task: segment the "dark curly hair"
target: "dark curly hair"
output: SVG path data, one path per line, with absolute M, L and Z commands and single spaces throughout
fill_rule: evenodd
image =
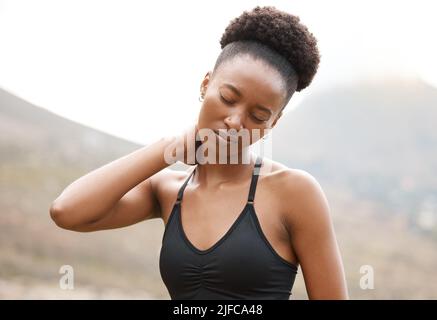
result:
M 310 84 L 317 71 L 320 60 L 320 56 L 317 44 L 317 40 L 300 21 L 299 17 L 277 9 L 272 6 L 257 7 L 250 11 L 244 11 L 241 15 L 230 22 L 221 38 L 220 43 L 222 50 L 215 63 L 214 71 L 224 62 L 238 55 L 246 53 L 257 59 L 261 59 L 277 70 L 281 74 L 285 81 L 287 89 L 286 105 L 295 91 L 300 91 Z

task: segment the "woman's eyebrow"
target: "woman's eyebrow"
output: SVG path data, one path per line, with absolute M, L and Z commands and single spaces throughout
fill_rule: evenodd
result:
M 233 85 L 228 83 L 224 83 L 224 87 L 225 86 L 234 92 L 237 96 L 241 97 L 242 95 L 240 91 L 234 86 Z M 271 114 L 273 113 L 270 109 L 261 105 L 258 104 L 254 107 L 256 107 Z
M 224 86 L 228 87 L 230 89 L 236 94 L 240 97 L 242 96 L 241 92 L 234 86 L 228 83 L 225 83 Z

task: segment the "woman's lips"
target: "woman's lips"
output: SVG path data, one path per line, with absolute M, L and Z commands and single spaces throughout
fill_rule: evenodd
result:
M 234 135 L 230 134 L 229 133 L 226 129 L 221 129 L 222 133 L 222 135 L 220 135 L 219 130 L 213 130 L 216 135 L 221 139 L 224 140 L 229 143 L 229 142 L 233 143 L 237 143 L 239 139 L 239 137 L 238 135 Z

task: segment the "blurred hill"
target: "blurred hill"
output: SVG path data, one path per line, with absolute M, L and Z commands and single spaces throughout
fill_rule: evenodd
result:
M 387 83 L 373 84 L 364 83 L 315 94 L 294 111 L 284 115 L 272 133 L 274 137 L 273 158 L 293 168 L 308 170 L 320 182 L 328 198 L 346 270 L 351 297 L 358 299 L 393 299 L 437 298 L 437 256 L 434 220 L 437 214 L 434 204 L 437 187 L 434 173 L 437 165 L 437 134 L 433 129 L 437 113 L 437 90 L 416 81 L 392 81 Z M 137 149 L 141 146 L 70 121 L 29 103 L 5 91 L 0 92 L 0 298 L 147 298 L 169 299 L 159 274 L 158 261 L 163 228 L 163 222 L 156 219 L 121 229 L 91 233 L 75 233 L 60 229 L 50 220 L 48 210 L 51 203 L 67 185 L 85 173 Z M 59 289 L 59 268 L 63 265 L 73 265 L 75 272 L 75 290 L 68 292 Z M 372 265 L 375 273 L 375 290 L 362 290 L 359 286 L 361 265 Z M 300 269 L 293 293 L 295 299 L 307 298 Z
M 89 297 L 94 298 L 121 297 L 168 297 L 159 277 L 157 260 L 163 223 L 157 220 L 110 232 L 76 233 L 60 229 L 50 219 L 48 210 L 51 203 L 65 187 L 80 176 L 136 149 L 140 146 L 60 117 L 44 109 L 35 106 L 5 91 L 0 91 L 0 253 L 0 298 L 17 297 L 34 297 L 39 294 L 45 297 Z M 59 270 L 62 265 L 74 266 L 76 290 L 70 292 L 59 290 Z
M 413 224 L 424 206 L 437 206 L 437 130 L 437 90 L 419 81 L 404 79 L 392 79 L 388 82 L 360 83 L 314 94 L 304 101 L 302 106 L 287 114 L 285 119 L 280 120 L 274 131 L 273 155 L 279 161 L 307 170 L 331 187 L 347 191 L 357 198 L 374 202 L 388 206 L 400 214 L 409 215 Z

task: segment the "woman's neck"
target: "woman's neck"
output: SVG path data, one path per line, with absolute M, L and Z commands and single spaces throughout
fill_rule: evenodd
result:
M 240 183 L 247 180 L 248 177 L 251 177 L 255 162 L 256 156 L 250 150 L 246 150 L 245 158 L 239 154 L 239 160 L 237 164 L 230 163 L 230 157 L 227 158 L 226 164 L 213 163 L 197 164 L 193 178 L 192 183 L 206 187 L 219 187 L 224 184 L 233 184 Z M 243 162 L 241 159 L 249 159 Z

